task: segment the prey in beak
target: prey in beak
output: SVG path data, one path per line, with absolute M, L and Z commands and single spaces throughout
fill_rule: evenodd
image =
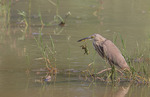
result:
M 85 44 L 80 46 L 84 51 L 85 52 L 83 53 L 88 55 L 89 54 L 89 50 L 86 44 L 86 41 Z M 78 42 L 85 41 L 93 38 L 90 36 L 85 38 L 84 38 L 77 41 Z

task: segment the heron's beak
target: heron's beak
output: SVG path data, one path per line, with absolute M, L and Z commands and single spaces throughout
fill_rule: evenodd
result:
M 91 39 L 91 37 L 88 37 L 81 39 L 76 42 L 79 42 L 84 41 L 90 39 Z

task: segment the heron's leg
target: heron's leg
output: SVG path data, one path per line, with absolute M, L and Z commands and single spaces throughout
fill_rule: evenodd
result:
M 113 68 L 109 68 L 105 69 L 100 71 L 101 72 L 96 73 L 97 75 L 107 71 L 109 71 Z M 106 81 L 107 80 L 103 79 L 103 77 L 97 77 L 95 78 L 102 81 Z
M 106 64 L 110 64 L 111 66 L 111 68 L 109 68 L 99 71 L 101 72 L 99 72 L 95 74 L 100 74 L 106 71 L 108 71 L 112 69 L 112 65 L 110 61 L 108 61 L 106 57 L 103 58 L 106 59 L 106 61 L 105 59 Z
M 108 68 L 106 69 L 99 71 L 101 72 L 96 73 L 97 75 L 102 73 L 108 71 L 112 70 L 112 68 Z M 96 79 L 103 81 L 107 81 L 107 78 L 106 80 L 102 77 L 96 77 Z M 115 70 L 121 74 L 122 77 L 124 74 L 121 70 L 118 69 Z M 120 82 L 120 77 L 118 77 L 117 81 Z
M 108 71 L 112 69 L 113 68 L 109 68 L 105 69 L 100 71 L 101 72 L 99 72 L 95 74 L 100 74 L 106 71 Z M 121 75 L 125 75 L 122 73 L 123 72 L 117 69 L 115 70 L 118 71 Z
M 106 71 L 108 71 L 112 69 L 113 68 L 109 68 L 105 69 L 100 71 L 101 72 L 99 72 L 95 74 L 100 74 Z

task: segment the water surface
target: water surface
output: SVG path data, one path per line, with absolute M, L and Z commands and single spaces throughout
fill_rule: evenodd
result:
M 123 1 L 117 0 L 110 0 L 106 1 L 102 0 L 93 0 L 95 1 L 87 0 L 58 0 L 58 7 L 54 6 L 53 4 L 48 1 L 38 0 L 14 0 L 10 2 L 8 1 L 1 1 L 3 2 L 1 11 L 2 15 L 0 17 L 0 85 L 0 93 L 2 97 L 28 97 L 95 97 L 150 97 L 149 88 L 147 85 L 139 85 L 128 83 L 122 83 L 116 86 L 96 81 L 97 82 L 90 81 L 80 78 L 80 72 L 87 69 L 89 64 L 94 61 L 95 62 L 93 67 L 96 71 L 100 71 L 106 67 L 110 67 L 95 53 L 91 40 L 87 42 L 90 52 L 90 55 L 84 55 L 84 51 L 79 46 L 83 44 L 76 41 L 82 38 L 86 37 L 95 33 L 98 33 L 107 38 L 113 41 L 114 36 L 118 35 L 116 44 L 123 52 L 123 47 L 121 42 L 120 35 L 122 36 L 125 42 L 127 54 L 133 57 L 137 55 L 138 49 L 142 52 L 144 57 L 148 59 L 149 53 L 148 53 L 150 29 L 149 31 L 150 21 L 149 17 L 150 15 L 150 1 L 142 0 L 136 0 L 138 1 L 130 0 Z M 45 62 L 42 60 L 36 60 L 42 58 L 42 54 L 36 43 L 35 38 L 38 38 L 40 30 L 42 34 L 43 42 L 51 46 L 50 35 L 51 35 L 54 42 L 56 53 L 56 61 L 51 60 L 54 65 L 58 70 L 59 72 L 56 77 L 55 81 L 43 83 L 37 82 L 36 81 L 46 74 L 38 74 L 41 68 L 45 68 Z M 67 17 L 66 25 L 63 27 L 58 26 L 56 22 L 48 26 L 42 27 L 39 15 L 38 17 L 39 11 L 41 14 L 43 22 L 47 24 L 52 21 L 54 21 L 54 17 L 58 13 L 64 19 L 66 12 L 71 12 L 71 16 Z M 18 14 L 18 10 L 26 12 L 27 16 L 26 18 L 29 25 L 27 28 L 20 22 L 23 18 Z M 149 61 L 145 64 L 149 65 Z M 70 73 L 66 72 L 68 69 Z

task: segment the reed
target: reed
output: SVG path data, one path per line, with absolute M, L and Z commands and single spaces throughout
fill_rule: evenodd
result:
M 19 22 L 25 23 L 25 27 L 28 27 L 27 16 L 26 12 L 24 11 L 22 11 L 18 10 L 18 14 L 22 17 L 22 20 Z
M 52 73 L 56 73 L 58 71 L 55 70 L 56 68 L 56 64 L 52 64 L 56 62 L 52 62 L 55 61 L 56 61 L 56 56 L 55 58 L 56 54 L 55 46 L 53 40 L 53 39 L 50 34 L 49 39 L 51 43 L 49 46 L 47 42 L 46 44 L 43 40 L 42 35 L 42 30 L 39 31 L 39 32 L 39 36 L 37 39 L 36 37 L 34 38 L 37 44 L 38 48 L 39 48 L 45 63 L 45 67 Z M 52 70 L 53 68 L 54 70 Z

